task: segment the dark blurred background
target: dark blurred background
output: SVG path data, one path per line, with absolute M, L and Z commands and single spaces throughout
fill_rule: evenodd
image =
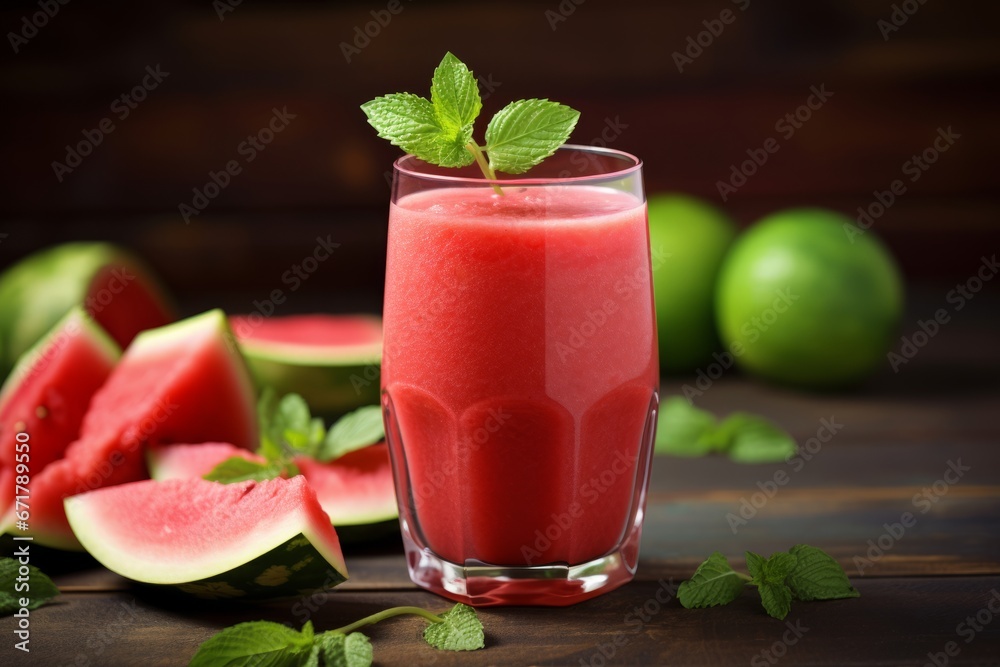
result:
M 582 110 L 575 143 L 606 143 L 645 159 L 647 192 L 684 191 L 720 204 L 743 226 L 770 211 L 794 205 L 823 205 L 857 216 L 898 178 L 907 188 L 871 226 L 896 254 L 911 285 L 948 285 L 968 277 L 1000 243 L 1000 185 L 996 164 L 1000 151 L 1000 5 L 988 2 L 740 0 L 649 2 L 578 0 L 488 3 L 382 0 L 295 3 L 227 0 L 195 2 L 98 3 L 4 2 L 0 20 L 5 36 L 1 69 L 4 174 L 0 185 L 0 270 L 38 247 L 73 239 L 112 239 L 131 247 L 155 267 L 187 313 L 218 304 L 238 313 L 282 284 L 281 275 L 328 235 L 341 246 L 287 301 L 280 312 L 380 310 L 389 190 L 386 175 L 399 151 L 377 137 L 357 107 L 374 96 L 398 90 L 427 94 L 431 72 L 446 50 L 452 50 L 478 74 L 485 101 L 479 139 L 487 117 L 513 98 L 547 96 Z M 773 136 L 780 148 L 723 203 L 717 183 Z M 180 211 L 233 159 L 241 170 L 187 223 Z M 912 182 L 905 164 L 949 130 L 959 136 Z M 808 101 L 813 89 L 833 93 L 797 125 L 780 120 Z M 258 149 L 245 142 L 268 127 L 276 110 L 286 114 L 272 140 Z

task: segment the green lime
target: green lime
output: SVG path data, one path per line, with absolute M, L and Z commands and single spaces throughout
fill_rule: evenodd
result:
M 699 199 L 681 194 L 658 194 L 648 198 L 648 208 L 654 294 L 659 342 L 660 366 L 665 371 L 689 371 L 711 361 L 711 354 L 719 349 L 713 306 L 717 273 L 726 252 L 736 235 L 736 226 L 720 209 Z
M 898 326 L 903 307 L 904 287 L 893 257 L 871 232 L 862 232 L 843 214 L 817 208 L 780 211 L 759 221 L 734 244 L 721 269 L 717 289 L 716 310 L 720 336 L 741 367 L 764 378 L 805 387 L 828 388 L 852 384 L 864 378 L 883 360 Z

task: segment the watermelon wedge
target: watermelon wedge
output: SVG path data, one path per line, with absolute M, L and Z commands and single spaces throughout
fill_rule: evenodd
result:
M 66 515 L 78 539 L 87 551 L 107 568 L 131 580 L 147 584 L 175 586 L 180 591 L 203 598 L 268 598 L 304 594 L 342 583 L 348 575 L 337 534 L 303 477 L 288 479 L 222 484 L 197 479 L 162 481 L 147 480 L 89 492 L 65 499 Z
M 383 442 L 350 452 L 328 463 L 324 463 L 305 457 L 299 457 L 294 460 L 301 473 L 314 489 L 321 504 L 345 541 L 360 541 L 398 532 L 398 511 L 388 446 Z
M 357 543 L 374 539 L 398 532 L 398 511 L 388 450 L 386 443 L 379 443 L 349 453 L 329 463 L 323 463 L 307 457 L 296 457 L 294 462 L 305 479 L 314 490 L 321 505 L 332 521 L 343 543 Z M 148 453 L 149 473 L 154 480 L 165 480 L 201 478 L 221 462 L 233 456 L 237 456 L 263 463 L 263 457 L 247 450 L 224 443 L 204 443 L 195 445 L 181 444 L 161 447 Z
M 258 438 L 254 394 L 247 369 L 233 342 L 223 312 L 216 310 L 167 326 L 141 333 L 125 352 L 118 366 L 94 397 L 82 423 L 80 438 L 68 446 L 65 457 L 52 463 L 31 479 L 31 534 L 43 545 L 69 549 L 80 548 L 63 513 L 63 497 L 146 478 L 143 448 L 181 442 L 226 441 L 245 448 L 256 447 Z M 14 518 L 8 514 L 0 526 L 9 531 Z
M 264 318 L 258 314 L 243 316 L 231 316 L 230 323 L 259 386 L 272 386 L 278 395 L 298 392 L 315 412 L 328 416 L 341 414 L 358 407 L 379 402 L 382 337 L 381 318 L 368 315 L 333 315 L 319 314 Z
M 33 347 L 22 356 L 0 390 L 0 470 L 1 516 L 9 510 L 15 496 L 14 480 L 18 462 L 26 465 L 20 472 L 35 476 L 51 463 L 63 456 L 67 446 L 77 438 L 85 412 L 93 395 L 109 376 L 121 353 L 117 345 L 80 307 L 74 307 Z
M 102 326 L 121 347 L 127 346 L 138 332 L 174 321 L 173 308 L 152 272 L 132 254 L 117 246 L 108 243 L 78 242 L 55 246 L 30 255 L 5 271 L 0 278 L 0 377 L 7 373 L 21 354 L 30 348 L 74 306 L 81 306 Z

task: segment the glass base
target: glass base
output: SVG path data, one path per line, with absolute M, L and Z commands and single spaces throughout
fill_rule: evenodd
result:
M 463 566 L 444 560 L 425 547 L 418 545 L 411 537 L 405 520 L 400 522 L 410 578 L 419 586 L 447 598 L 474 606 L 518 605 L 547 606 L 568 606 L 611 591 L 632 580 L 636 571 L 641 523 L 641 514 L 632 533 L 620 549 L 593 560 L 576 565 L 554 564 L 535 566 L 502 566 L 468 559 Z

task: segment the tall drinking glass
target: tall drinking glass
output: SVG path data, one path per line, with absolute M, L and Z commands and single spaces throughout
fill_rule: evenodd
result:
M 385 297 L 382 396 L 409 572 L 414 582 L 443 596 L 476 605 L 517 604 L 568 605 L 616 588 L 632 578 L 636 568 L 658 404 L 658 366 L 647 219 L 640 160 L 623 152 L 567 145 L 532 171 L 532 178 L 485 181 L 472 170 L 441 169 L 407 155 L 396 161 L 390 209 Z

